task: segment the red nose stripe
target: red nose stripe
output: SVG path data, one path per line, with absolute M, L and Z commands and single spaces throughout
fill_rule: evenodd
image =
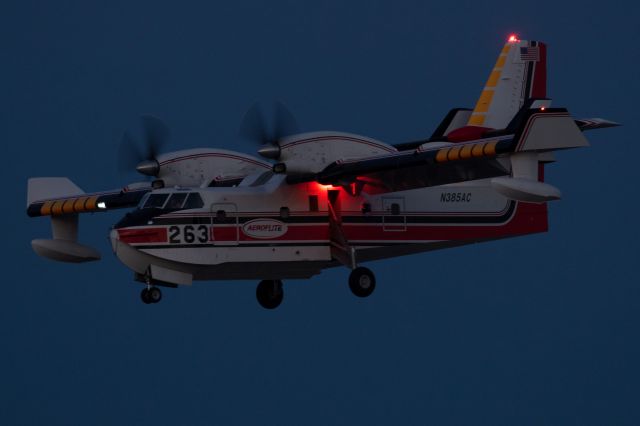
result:
M 156 228 L 132 229 L 122 229 L 118 230 L 119 239 L 124 242 L 132 244 L 139 243 L 163 243 L 167 242 L 167 229 L 164 227 L 160 227 Z

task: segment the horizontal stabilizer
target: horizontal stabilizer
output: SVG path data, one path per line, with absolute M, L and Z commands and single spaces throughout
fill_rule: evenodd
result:
M 92 248 L 73 241 L 57 239 L 36 239 L 32 241 L 32 249 L 39 255 L 46 258 L 57 261 L 75 263 L 81 263 L 91 261 L 100 260 L 101 256 L 99 252 Z
M 570 116 L 566 109 L 560 108 L 551 108 L 547 109 L 529 109 L 522 118 L 522 124 L 516 134 L 517 145 L 515 151 L 538 151 L 585 147 L 590 145 L 576 124 L 574 119 Z
M 575 121 L 578 126 L 582 131 L 613 127 L 621 126 L 621 124 L 616 122 L 611 121 L 600 118 L 589 118 L 587 119 L 576 119 Z

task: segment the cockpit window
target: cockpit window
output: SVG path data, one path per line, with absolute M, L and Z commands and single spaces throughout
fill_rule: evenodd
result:
M 169 195 L 170 194 L 151 194 L 145 203 L 143 208 L 162 208 Z
M 141 199 L 139 203 L 138 204 L 138 209 L 142 209 L 143 207 L 146 203 L 150 195 L 150 193 L 146 193 Z
M 201 208 L 205 205 L 199 193 L 191 192 L 193 193 L 189 193 L 183 207 L 185 209 L 192 209 Z
M 187 193 L 176 193 L 172 194 L 167 203 L 166 206 L 167 209 L 178 209 L 182 208 L 182 206 L 187 196 Z

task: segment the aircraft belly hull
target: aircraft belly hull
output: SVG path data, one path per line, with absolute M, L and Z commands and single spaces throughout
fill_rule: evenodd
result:
M 223 246 L 215 247 L 149 248 L 139 247 L 119 241 L 112 232 L 112 245 L 114 252 L 120 261 L 136 273 L 146 274 L 151 264 L 153 265 L 191 275 L 193 280 L 276 279 L 298 279 L 309 278 L 319 273 L 331 263 L 328 245 L 315 247 L 303 246 L 271 247 L 233 247 Z

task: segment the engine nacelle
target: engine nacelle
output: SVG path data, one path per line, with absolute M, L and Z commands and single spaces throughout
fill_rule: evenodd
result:
M 366 137 L 347 133 L 333 132 L 314 132 L 291 136 L 282 141 L 280 148 L 280 154 L 279 159 L 281 163 L 286 164 L 286 173 L 315 173 L 322 170 L 335 161 L 366 158 L 398 151 L 394 147 L 379 141 Z
M 157 161 L 158 165 L 157 178 L 163 181 L 165 186 L 207 186 L 212 181 L 216 179 L 220 180 L 230 176 L 237 177 L 270 170 L 273 165 L 250 155 L 223 149 L 190 149 L 163 154 L 158 156 Z

